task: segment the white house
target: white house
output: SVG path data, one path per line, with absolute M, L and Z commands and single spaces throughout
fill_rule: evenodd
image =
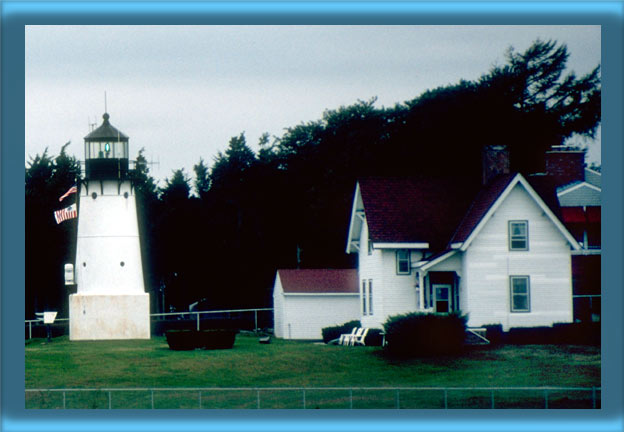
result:
M 357 269 L 292 269 L 290 270 L 278 270 L 276 275 L 273 294 L 274 312 L 274 335 L 279 338 L 292 339 L 322 339 L 322 328 L 342 324 L 349 321 L 360 319 Z
M 485 181 L 485 185 L 476 190 L 461 179 L 443 178 L 414 179 L 410 178 L 367 178 L 356 183 L 347 243 L 347 253 L 358 253 L 359 303 L 360 319 L 365 327 L 381 327 L 389 316 L 410 312 L 445 312 L 458 311 L 468 315 L 468 327 L 500 323 L 505 331 L 513 327 L 549 326 L 555 323 L 572 322 L 572 293 L 571 252 L 581 247 L 559 219 L 559 209 L 554 191 L 550 194 L 543 193 L 539 178 L 527 180 L 520 174 L 502 174 Z

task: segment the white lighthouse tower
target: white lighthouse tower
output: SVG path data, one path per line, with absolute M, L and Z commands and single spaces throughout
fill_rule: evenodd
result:
M 129 160 L 128 137 L 109 123 L 109 115 L 105 112 L 102 125 L 85 136 L 85 177 L 80 186 L 78 206 L 78 226 L 75 271 L 77 292 L 69 297 L 70 340 L 139 339 L 150 339 L 149 294 L 145 293 L 142 266 L 134 186 L 129 175 Z

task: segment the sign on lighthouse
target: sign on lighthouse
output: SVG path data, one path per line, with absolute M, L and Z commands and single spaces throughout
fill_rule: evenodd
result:
M 85 136 L 85 177 L 80 185 L 78 205 L 78 226 L 75 271 L 76 292 L 69 297 L 70 340 L 143 339 L 150 339 L 149 294 L 145 293 L 140 247 L 135 191 L 129 170 L 129 160 L 128 137 L 110 124 L 109 115 L 105 112 L 102 125 Z

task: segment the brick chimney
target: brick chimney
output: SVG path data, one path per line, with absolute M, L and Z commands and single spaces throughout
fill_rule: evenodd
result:
M 497 176 L 503 174 L 510 174 L 510 165 L 509 150 L 507 145 L 487 145 L 482 148 L 482 181 L 484 185 Z
M 585 158 L 586 150 L 582 150 L 574 147 L 558 146 L 547 152 L 545 156 L 546 168 L 546 174 L 553 177 L 557 186 L 562 186 L 577 181 L 584 181 L 585 177 Z

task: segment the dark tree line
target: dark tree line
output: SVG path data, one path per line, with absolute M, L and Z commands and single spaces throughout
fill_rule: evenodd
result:
M 288 128 L 281 137 L 262 136 L 256 153 L 247 144 L 244 133 L 231 139 L 226 149 L 215 157 L 210 166 L 201 158 L 190 175 L 179 169 L 158 189 L 140 150 L 134 174 L 138 192 L 139 213 L 146 284 L 158 309 L 173 307 L 185 310 L 191 302 L 205 298 L 207 308 L 271 306 L 271 292 L 277 268 L 338 268 L 355 266 L 354 258 L 344 253 L 353 191 L 357 177 L 372 175 L 460 175 L 467 183 L 481 180 L 481 147 L 488 144 L 507 144 L 511 150 L 512 169 L 525 173 L 542 172 L 545 151 L 575 134 L 593 137 L 600 122 L 600 68 L 580 78 L 571 73 L 564 74 L 568 55 L 565 45 L 537 40 L 526 52 L 508 51 L 506 65 L 494 68 L 475 81 L 466 81 L 424 92 L 421 96 L 389 108 L 375 108 L 375 99 L 324 112 L 322 119 Z M 78 165 L 62 153 L 53 162 L 46 153 L 33 159 L 27 168 L 27 258 L 27 273 L 36 262 L 44 271 L 27 278 L 27 311 L 41 308 L 41 288 L 62 294 L 62 288 L 51 283 L 51 275 L 61 274 L 65 257 L 71 257 L 71 224 L 59 229 L 50 219 L 46 202 L 37 199 L 47 195 L 54 182 L 38 181 L 42 178 L 60 178 L 62 164 Z M 33 238 L 63 238 L 67 249 L 57 249 L 48 254 L 34 247 Z M 60 191 L 78 174 L 70 169 Z M 46 301 L 66 301 L 63 295 L 53 294 Z

